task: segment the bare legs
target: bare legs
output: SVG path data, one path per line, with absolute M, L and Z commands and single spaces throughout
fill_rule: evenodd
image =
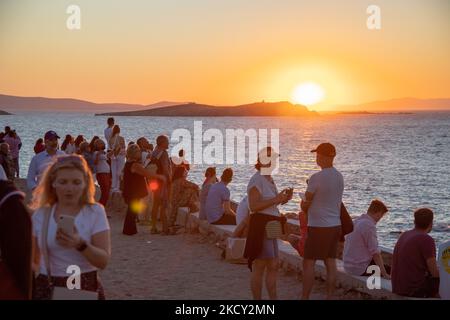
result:
M 304 259 L 303 262 L 303 285 L 302 300 L 308 300 L 313 287 L 314 281 L 315 272 L 314 269 L 315 264 L 315 260 L 308 259 Z
M 277 282 L 278 262 L 278 258 L 273 259 L 256 259 L 253 263 L 253 270 L 251 276 L 251 288 L 254 301 L 255 300 L 261 300 L 262 296 L 262 292 L 264 273 L 266 270 L 265 282 L 269 297 L 272 301 L 277 299 Z
M 303 259 L 303 288 L 302 299 L 305 300 L 309 299 L 314 284 L 315 276 L 315 272 L 314 268 L 315 264 L 315 260 L 309 259 Z M 333 298 L 335 287 L 337 269 L 336 268 L 336 259 L 332 258 L 328 258 L 324 260 L 327 271 L 327 299 L 329 300 Z
M 337 271 L 336 264 L 336 259 L 329 258 L 324 261 L 326 266 L 327 272 L 327 300 L 333 299 L 334 292 L 335 288 L 336 276 Z

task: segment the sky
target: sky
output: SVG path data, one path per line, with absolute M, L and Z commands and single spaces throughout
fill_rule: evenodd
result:
M 358 104 L 372 101 L 406 97 L 427 98 L 450 98 L 450 0 L 350 0 L 346 1 L 318 0 L 311 1 L 291 0 L 135 0 L 131 1 L 105 0 L 0 0 L 0 93 L 13 95 L 78 98 L 95 102 L 116 102 L 148 104 L 163 100 L 221 105 L 234 105 L 259 101 L 293 101 L 296 86 L 305 83 L 314 83 L 323 89 L 323 99 L 311 109 L 326 110 L 340 104 Z M 65 11 L 70 4 L 78 5 L 81 13 L 81 29 L 69 30 L 65 24 L 69 16 Z M 381 30 L 368 30 L 366 23 L 368 18 L 367 7 L 373 4 L 378 5 L 381 11 Z

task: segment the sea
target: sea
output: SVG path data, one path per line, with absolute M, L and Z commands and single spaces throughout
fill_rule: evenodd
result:
M 232 200 L 239 201 L 245 196 L 248 181 L 255 171 L 253 161 L 248 157 L 254 145 L 247 141 L 243 149 L 227 147 L 227 130 L 242 130 L 247 133 L 256 133 L 261 138 L 267 132 L 267 140 L 258 139 L 259 147 L 266 143 L 279 146 L 280 159 L 278 173 L 273 176 L 279 190 L 290 187 L 294 187 L 294 199 L 280 208 L 285 212 L 299 212 L 300 192 L 306 191 L 306 179 L 320 169 L 315 162 L 315 155 L 309 152 L 322 142 L 332 142 L 336 147 L 335 167 L 343 174 L 345 185 L 343 200 L 353 218 L 365 213 L 372 199 L 380 199 L 388 205 L 389 212 L 378 224 L 378 236 L 380 245 L 393 248 L 400 233 L 413 227 L 413 211 L 421 207 L 429 207 L 435 212 L 435 221 L 431 236 L 439 243 L 449 240 L 450 236 L 450 112 L 418 112 L 409 114 L 329 114 L 311 118 L 259 117 L 114 117 L 128 143 L 144 136 L 154 145 L 157 136 L 163 134 L 170 136 L 172 146 L 178 145 L 180 133 L 187 149 L 191 146 L 190 156 L 191 168 L 188 179 L 199 184 L 203 182 L 205 169 L 210 166 L 216 166 L 219 177 L 223 168 L 230 167 L 234 170 L 233 180 L 229 186 Z M 16 130 L 23 144 L 20 154 L 20 177 L 26 177 L 30 161 L 34 154 L 33 147 L 36 140 L 49 130 L 55 130 L 62 139 L 67 133 L 73 136 L 82 135 L 89 141 L 95 134 L 104 139 L 104 131 L 107 117 L 83 113 L 68 113 L 31 112 L 13 115 L 0 116 L 0 129 L 7 125 Z M 226 161 L 232 159 L 231 150 L 235 150 L 235 161 Z M 241 154 L 241 162 L 237 158 L 237 154 Z M 217 163 L 205 163 L 208 159 Z

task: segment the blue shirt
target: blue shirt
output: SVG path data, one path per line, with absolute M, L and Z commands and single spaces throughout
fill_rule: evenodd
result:
M 205 183 L 207 184 L 203 184 L 200 194 L 200 206 L 199 219 L 204 220 L 208 219 L 207 218 L 206 211 L 205 205 L 206 207 L 206 202 L 207 198 L 210 188 L 212 185 L 212 183 Z
M 29 190 L 33 190 L 37 185 L 42 175 L 46 169 L 52 162 L 56 156 L 65 155 L 64 151 L 57 150 L 55 155 L 49 155 L 46 149 L 33 157 L 30 164 L 27 176 L 27 186 Z
M 207 197 L 206 201 L 206 205 L 205 207 L 207 219 L 209 223 L 213 223 L 219 220 L 223 215 L 225 211 L 222 204 L 226 201 L 230 201 L 230 192 L 225 183 L 221 182 L 217 182 L 210 187 Z

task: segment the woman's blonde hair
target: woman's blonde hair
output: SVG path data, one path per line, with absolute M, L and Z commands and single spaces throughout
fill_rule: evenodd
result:
M 128 161 L 135 160 L 140 160 L 139 156 L 138 158 L 138 153 L 142 151 L 141 150 L 140 147 L 136 144 L 132 144 L 128 146 L 126 154 L 126 157 Z
M 86 185 L 81 197 L 80 202 L 81 205 L 91 204 L 95 204 L 95 187 L 93 177 L 85 159 L 81 156 L 73 154 L 74 155 L 66 155 L 58 156 L 54 162 L 48 167 L 44 173 L 42 178 L 33 193 L 33 199 L 31 207 L 33 209 L 54 205 L 58 201 L 53 183 L 54 183 L 58 172 L 63 169 L 76 169 L 82 172 L 85 180 Z
M 94 145 L 97 150 L 100 148 L 100 144 L 103 144 L 103 146 L 106 146 L 104 141 L 103 140 L 99 138 L 100 139 L 96 139 L 94 143 Z

